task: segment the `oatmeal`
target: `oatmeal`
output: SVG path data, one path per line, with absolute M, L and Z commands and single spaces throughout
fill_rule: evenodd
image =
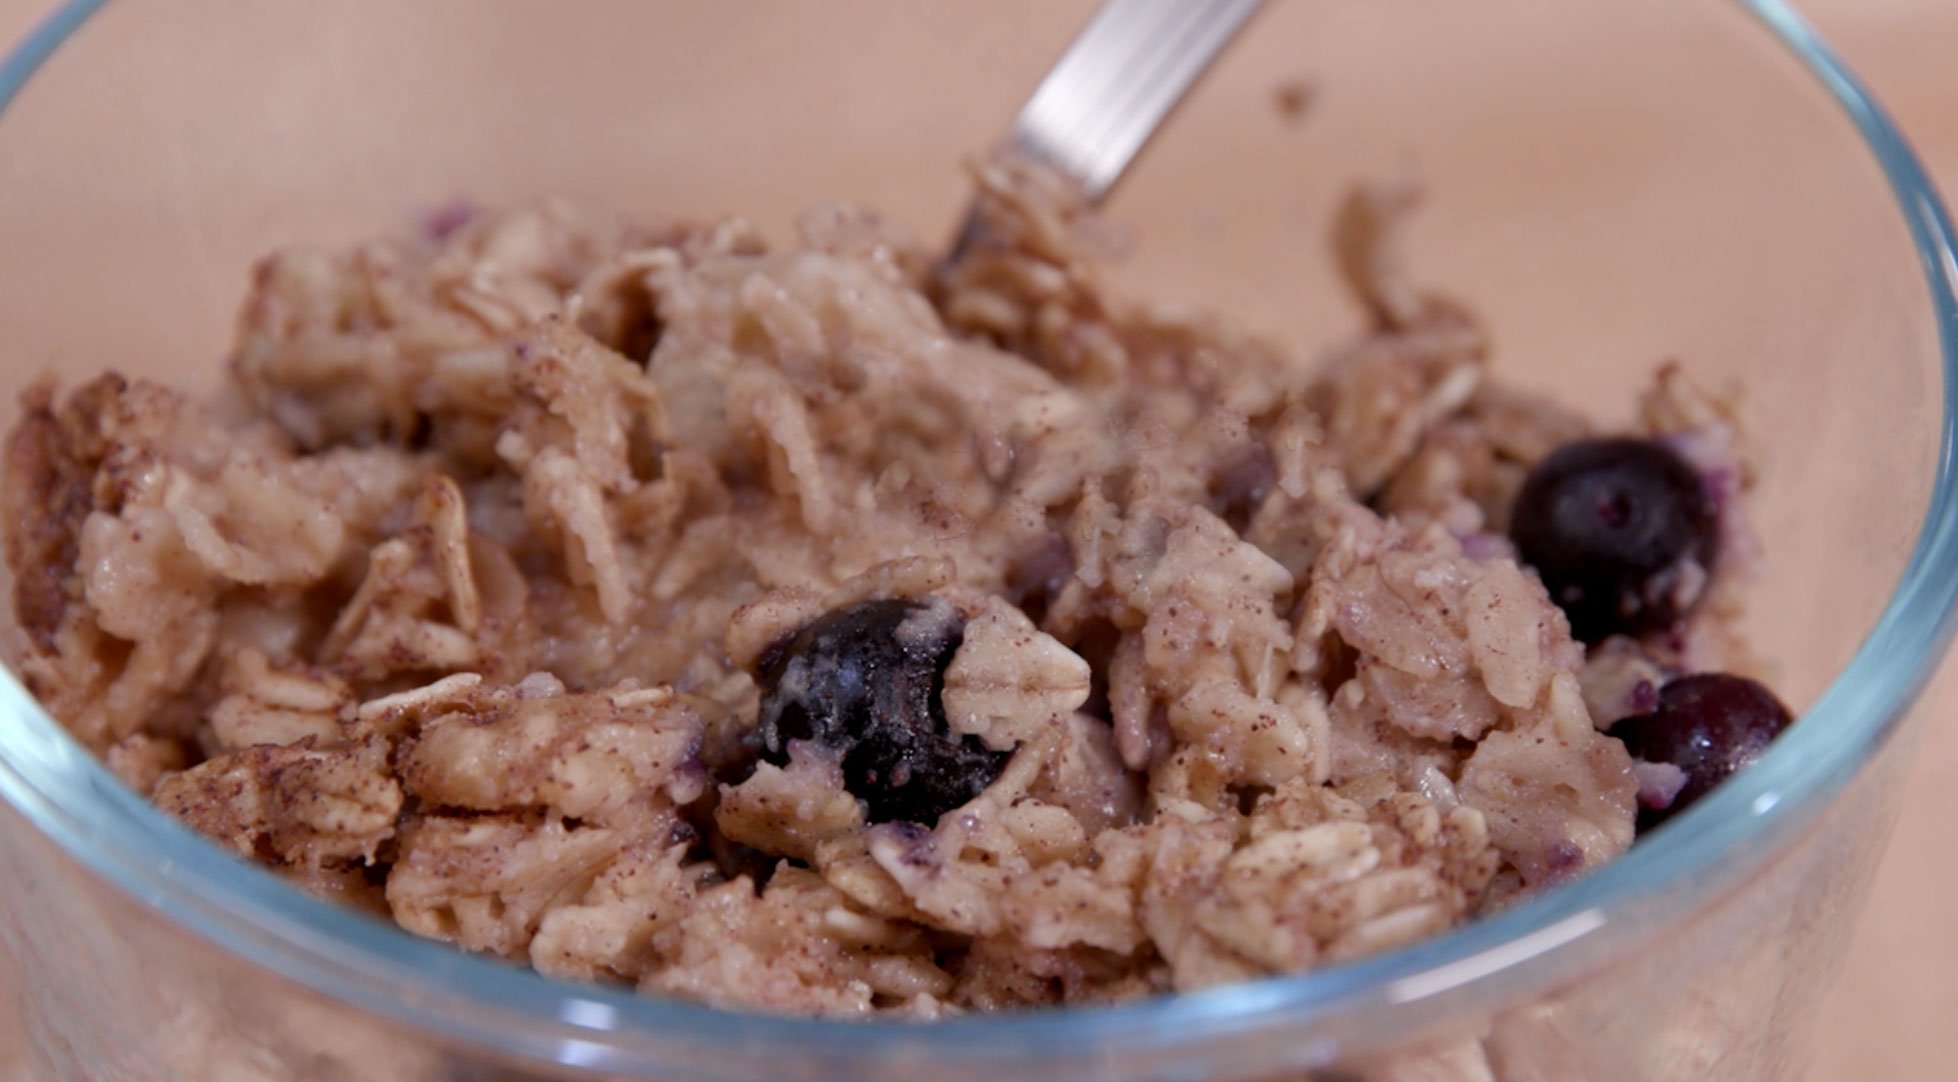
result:
M 987 233 L 950 267 L 875 213 L 830 205 L 805 214 L 795 246 L 772 248 L 745 222 L 646 223 L 552 202 L 493 213 L 449 207 L 419 235 L 333 252 L 288 248 L 257 267 L 224 393 L 213 403 L 114 375 L 30 394 L 7 451 L 4 491 L 22 676 L 77 737 L 166 812 L 312 892 L 389 917 L 411 931 L 571 979 L 609 981 L 727 1006 L 847 1016 L 1115 1001 L 1310 968 L 1407 944 L 1612 860 L 1652 821 L 1740 767 L 1788 718 L 1755 683 L 1732 625 L 1754 546 L 1739 508 L 1754 471 L 1730 406 L 1663 366 L 1630 427 L 1613 432 L 1498 380 L 1475 316 L 1404 275 L 1390 239 L 1411 192 L 1367 187 L 1343 211 L 1336 247 L 1373 329 L 1311 365 L 1216 321 L 1112 296 L 1099 286 L 1091 220 L 1048 178 L 995 164 L 977 172 Z M 1686 758 L 1687 732 L 1737 732 L 1731 752 Z

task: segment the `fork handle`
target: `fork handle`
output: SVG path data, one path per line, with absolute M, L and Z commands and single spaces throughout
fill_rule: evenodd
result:
M 1264 0 L 1106 0 L 1036 89 L 1015 120 L 1009 138 L 1014 148 L 1079 181 L 1089 201 L 1100 201 L 1217 54 L 1260 7 Z

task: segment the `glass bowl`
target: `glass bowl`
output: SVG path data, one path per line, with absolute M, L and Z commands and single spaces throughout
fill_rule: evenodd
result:
M 1475 303 L 1495 330 L 1500 371 L 1607 417 L 1621 417 L 1654 362 L 1677 356 L 1705 381 L 1745 383 L 1769 465 L 1756 516 L 1769 556 L 1750 630 L 1805 717 L 1761 762 L 1605 870 L 1414 948 L 1312 973 L 1121 1007 L 964 1018 L 939 1024 L 835 1023 L 753 1016 L 563 984 L 436 945 L 303 896 L 155 814 L 72 742 L 10 676 L 0 681 L 0 863 L 6 939 L 38 1079 L 490 1080 L 1113 1079 L 1760 1080 L 1794 1078 L 1897 802 L 1912 705 L 1948 641 L 1958 570 L 1950 455 L 1958 303 L 1949 222 L 1911 152 L 1856 82 L 1779 0 L 1629 0 L 1592 4 L 1391 2 L 1274 4 L 1251 28 L 1113 195 L 1110 214 L 1139 228 L 1136 255 L 1115 273 L 1124 289 L 1216 308 L 1299 349 L 1321 348 L 1358 324 L 1336 287 L 1324 237 L 1336 198 L 1353 181 L 1412 170 L 1431 193 L 1411 240 L 1419 276 Z M 0 228 L 9 270 L 0 298 L 10 392 L 48 370 L 76 379 L 105 367 L 211 385 L 253 258 L 286 241 L 349 242 L 457 195 L 491 203 L 556 192 L 643 211 L 743 212 L 777 233 L 796 207 L 837 195 L 888 209 L 926 235 L 948 235 L 966 194 L 959 163 L 993 139 L 1091 7 L 1087 0 L 824 4 L 343 0 L 307 5 L 77 3 L 59 10 L 0 69 Z M 1304 118 L 1289 118 L 1274 97 L 1300 79 L 1315 90 Z

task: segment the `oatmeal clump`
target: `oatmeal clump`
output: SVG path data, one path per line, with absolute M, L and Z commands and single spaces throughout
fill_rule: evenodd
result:
M 776 249 L 738 218 L 704 225 L 639 222 L 555 203 L 453 217 L 442 229 L 336 252 L 287 248 L 257 267 L 224 392 L 214 403 L 115 375 L 29 394 L 5 455 L 6 539 L 25 680 L 77 737 L 168 813 L 312 891 L 390 916 L 411 931 L 565 976 L 741 1007 L 845 1015 L 1113 1001 L 1322 965 L 1412 942 L 1614 858 L 1632 841 L 1639 794 L 1666 780 L 1602 729 L 1651 708 L 1669 674 L 1729 664 L 1734 591 L 1751 551 L 1736 499 L 1751 477 L 1728 408 L 1664 369 L 1633 434 L 1665 442 L 1710 480 L 1724 556 L 1693 581 L 1692 610 L 1660 630 L 1573 640 L 1569 620 L 1508 541 L 1512 508 L 1533 464 L 1594 430 L 1582 419 L 1491 378 L 1488 339 L 1465 307 L 1412 286 L 1387 243 L 1407 193 L 1365 188 L 1342 214 L 1338 251 L 1373 326 L 1312 365 L 1219 323 L 1103 292 L 1080 207 L 1042 176 L 991 165 L 978 171 L 985 236 L 948 267 L 874 213 L 831 205 L 804 215 L 798 244 Z

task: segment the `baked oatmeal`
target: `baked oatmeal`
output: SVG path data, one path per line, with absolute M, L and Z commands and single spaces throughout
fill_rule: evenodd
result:
M 1310 968 L 1404 945 L 1597 867 L 1754 754 L 1788 717 L 1758 683 L 1732 627 L 1756 547 L 1740 510 L 1755 470 L 1731 405 L 1662 365 L 1631 421 L 1612 430 L 1500 381 L 1472 311 L 1405 276 L 1391 241 L 1413 193 L 1395 185 L 1361 188 L 1340 213 L 1335 249 L 1372 326 L 1312 364 L 1205 316 L 1110 295 L 1100 286 L 1093 221 L 1051 178 L 998 162 L 976 169 L 986 232 L 951 266 L 874 212 L 824 205 L 802 217 L 796 244 L 773 248 L 746 222 L 651 223 L 553 202 L 494 212 L 449 207 L 412 235 L 333 252 L 289 247 L 256 268 L 224 391 L 213 402 L 117 375 L 29 393 L 7 450 L 3 492 L 23 678 L 78 739 L 170 815 L 312 892 L 548 974 L 745 1008 L 851 1017 L 1116 1001 Z

